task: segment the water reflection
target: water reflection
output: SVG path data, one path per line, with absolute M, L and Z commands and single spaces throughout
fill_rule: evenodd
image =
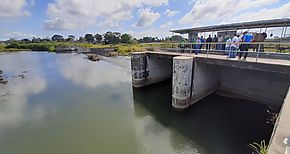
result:
M 167 83 L 140 90 L 132 89 L 130 71 L 129 67 L 119 67 L 127 64 L 131 60 L 126 58 L 125 63 L 121 58 L 116 62 L 117 66 L 105 61 L 91 62 L 87 60 L 82 55 L 41 53 L 13 53 L 15 54 L 0 55 L 0 66 L 9 77 L 8 85 L 1 85 L 0 94 L 5 94 L 5 90 L 10 91 L 10 95 L 0 97 L 0 153 L 27 154 L 35 153 L 48 154 L 54 153 L 75 154 L 84 153 L 88 154 L 105 153 L 144 154 L 151 153 L 155 154 L 188 153 L 249 153 L 247 143 L 254 141 L 260 141 L 271 128 L 267 127 L 263 120 L 265 118 L 264 107 L 250 102 L 243 102 L 214 95 L 196 104 L 186 112 L 174 112 L 171 107 L 171 83 Z M 28 71 L 24 78 L 14 77 L 24 70 Z M 115 59 L 108 59 L 111 63 Z
M 176 117 L 176 113 L 172 110 L 171 103 L 171 89 L 170 82 L 168 83 L 165 82 L 157 86 L 153 86 L 148 88 L 142 89 L 133 89 L 133 96 L 134 100 L 135 114 L 138 120 L 137 121 L 138 127 L 136 128 L 138 136 L 142 136 L 140 143 L 145 149 L 150 150 L 149 146 L 150 147 L 156 147 L 152 149 L 162 150 L 159 152 L 162 153 L 161 151 L 167 151 L 164 153 L 183 153 L 187 154 L 207 153 L 204 149 L 191 138 L 183 134 L 178 130 L 176 130 L 175 126 L 179 125 L 186 128 L 188 127 L 186 123 L 182 117 Z M 151 153 L 148 150 L 147 153 Z M 156 136 L 158 140 L 156 140 Z
M 129 71 L 124 69 L 113 69 L 118 66 L 110 65 L 104 65 L 104 63 L 108 63 L 103 61 L 95 62 L 88 61 L 87 59 L 84 59 L 84 56 L 78 55 L 73 56 L 69 55 L 71 56 L 67 56 L 65 62 L 62 58 L 57 61 L 58 67 L 60 68 L 61 74 L 66 78 L 64 79 L 70 80 L 74 83 L 78 85 L 82 85 L 87 87 L 94 88 L 98 86 L 103 85 L 109 84 L 113 86 L 120 82 L 130 82 L 131 80 L 132 79 L 128 78 Z
M 197 153 L 251 153 L 251 149 L 247 145 L 252 142 L 264 140 L 269 141 L 273 127 L 274 126 L 266 123 L 267 113 L 266 111 L 267 107 L 263 105 L 252 102 L 223 97 L 216 95 L 212 95 L 201 101 L 193 106 L 188 110 L 184 112 L 177 112 L 172 110 L 171 103 L 171 82 L 139 90 L 134 89 L 134 104 L 136 112 L 135 113 L 139 119 L 146 119 L 148 118 L 155 119 L 163 126 L 171 130 L 170 137 L 171 146 L 176 150 L 180 150 L 188 149 L 187 146 L 194 150 Z M 144 108 L 150 112 L 145 112 L 143 108 Z M 186 139 L 178 140 L 181 137 Z M 147 135 L 151 133 L 148 131 Z
M 26 73 L 24 78 L 20 78 L 18 75 L 24 70 L 30 70 L 40 65 L 40 61 L 37 55 L 29 56 L 25 56 L 25 54 L 18 54 L 12 57 L 8 54 L 9 55 L 1 55 L 0 60 L 0 67 L 4 70 L 6 75 L 8 75 L 8 84 L 0 84 L 0 127 L 1 129 L 15 126 L 27 120 L 29 114 L 30 119 L 39 120 L 42 118 L 45 113 L 44 109 L 41 105 L 37 105 L 28 109 L 31 111 L 27 114 L 28 106 L 28 98 L 29 96 L 38 94 L 45 90 L 47 86 L 47 82 L 43 77 L 35 75 L 32 72 Z

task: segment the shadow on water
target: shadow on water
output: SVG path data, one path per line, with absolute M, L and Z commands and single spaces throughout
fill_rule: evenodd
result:
M 178 132 L 185 137 L 197 144 L 204 149 L 205 149 L 206 153 L 220 153 L 224 154 L 231 153 L 251 153 L 251 150 L 248 145 L 250 142 L 265 140 L 269 142 L 273 128 L 273 124 L 267 124 L 266 119 L 268 118 L 267 111 L 267 106 L 257 103 L 249 101 L 236 99 L 220 96 L 216 94 L 213 94 L 193 105 L 187 110 L 182 112 L 178 112 L 172 109 L 171 104 L 171 80 L 157 85 L 146 88 L 133 90 L 134 104 L 136 112 L 135 111 L 136 116 L 146 116 L 151 113 L 155 119 L 168 128 Z M 139 106 L 146 108 L 150 112 L 139 112 Z

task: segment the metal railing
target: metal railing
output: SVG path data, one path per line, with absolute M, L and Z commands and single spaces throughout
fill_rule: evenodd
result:
M 213 42 L 209 43 L 147 43 L 145 46 L 150 50 L 161 49 L 169 51 L 177 52 L 181 53 L 198 54 L 203 53 L 201 54 L 206 54 L 207 59 L 210 54 L 221 54 L 228 55 L 230 59 L 230 54 L 237 55 L 242 54 L 242 55 L 250 53 L 255 55 L 256 61 L 257 63 L 261 54 L 274 55 L 280 54 L 280 58 L 282 56 L 289 56 L 290 59 L 290 42 L 250 42 L 246 43 L 244 42 L 236 43 L 216 42 Z M 238 47 L 235 50 L 234 46 Z

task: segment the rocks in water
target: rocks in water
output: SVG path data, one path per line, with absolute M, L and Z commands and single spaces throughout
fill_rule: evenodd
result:
M 98 61 L 102 59 L 97 55 L 95 54 L 87 54 L 87 58 L 92 61 Z
M 116 52 L 110 52 L 106 55 L 109 57 L 113 57 L 118 56 L 118 53 Z
M 9 81 L 5 79 L 3 75 L 3 70 L 0 70 L 0 83 L 5 84 Z
M 0 82 L 1 84 L 5 84 L 8 83 L 8 80 L 6 80 L 2 78 L 0 78 Z
M 9 81 L 3 78 L 5 77 L 1 76 L 0 76 L 0 83 L 5 84 Z
M 24 74 L 20 74 L 19 76 L 20 78 L 24 78 L 25 77 Z

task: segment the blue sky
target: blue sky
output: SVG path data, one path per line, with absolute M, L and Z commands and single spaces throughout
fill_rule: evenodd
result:
M 272 19 L 277 18 L 290 17 L 290 4 L 289 0 L 0 0 L 0 40 L 12 38 L 16 39 L 37 37 L 50 37 L 54 34 L 60 34 L 67 37 L 70 33 L 78 37 L 88 33 L 104 33 L 107 31 L 118 31 L 124 33 L 126 32 L 138 38 L 149 35 L 152 36 L 163 37 L 171 35 L 169 32 L 170 29 L 175 29 L 235 22 L 259 20 L 262 19 Z

